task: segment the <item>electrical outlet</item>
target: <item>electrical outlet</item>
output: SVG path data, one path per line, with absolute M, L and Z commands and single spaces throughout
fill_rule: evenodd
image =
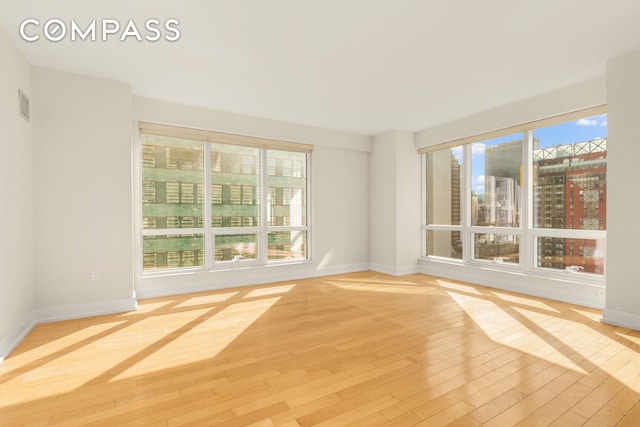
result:
M 99 270 L 92 270 L 91 273 L 91 280 L 93 281 L 97 281 L 99 280 L 101 275 Z
M 603 289 L 597 289 L 596 292 L 596 296 L 604 296 L 605 294 L 605 290 Z

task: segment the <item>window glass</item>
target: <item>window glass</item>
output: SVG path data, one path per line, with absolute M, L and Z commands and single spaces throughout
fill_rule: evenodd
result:
M 307 256 L 307 231 L 279 231 L 277 232 L 270 232 L 268 235 L 268 259 L 271 260 L 296 259 L 305 259 Z
M 488 260 L 500 263 L 519 264 L 519 236 L 507 234 L 488 234 L 474 233 L 474 258 L 478 260 Z
M 462 146 L 436 151 L 426 153 L 426 223 L 436 225 L 461 225 L 461 188 L 462 164 Z
M 606 230 L 606 199 L 607 149 L 606 145 L 607 125 L 606 114 L 534 130 L 533 159 L 533 200 L 534 208 L 533 219 L 535 228 L 598 230 Z
M 423 159 L 425 183 L 425 217 L 423 221 L 424 255 L 463 260 L 472 265 L 478 265 L 477 261 L 492 262 L 492 268 L 500 269 L 500 264 L 520 267 L 520 271 L 526 274 L 525 267 L 533 269 L 535 274 L 549 276 L 553 270 L 567 274 L 579 273 L 604 276 L 606 233 L 607 165 L 607 114 L 601 114 L 576 120 L 572 119 L 555 125 L 528 130 L 519 133 L 425 153 Z M 528 244 L 520 248 L 520 239 Z M 523 159 L 531 160 L 529 164 L 523 164 Z M 461 194 L 465 203 L 460 206 Z M 466 216 L 462 217 L 461 206 Z
M 267 164 L 275 164 L 275 176 L 267 175 L 267 186 L 269 194 L 267 216 L 269 226 L 303 226 L 307 225 L 306 194 L 306 187 L 307 183 L 306 176 L 306 153 L 288 152 L 276 150 L 267 150 Z M 298 165 L 294 175 L 293 168 L 294 163 Z
M 431 256 L 444 257 L 456 259 L 462 259 L 462 243 L 460 231 L 438 230 L 427 230 L 426 243 L 427 251 L 427 255 Z
M 174 235 L 144 236 L 143 241 L 143 267 L 145 271 L 182 268 L 189 267 L 200 267 L 204 264 L 203 235 L 201 234 L 186 235 Z
M 522 154 L 523 147 L 522 134 L 515 134 L 471 144 L 472 155 L 471 164 L 471 225 L 478 226 L 519 227 L 520 223 Z
M 250 222 L 256 226 L 260 226 L 260 204 L 258 191 L 260 175 L 259 167 L 260 149 L 256 148 L 212 143 L 211 148 L 211 208 L 212 212 L 211 225 L 215 227 L 239 227 L 248 221 L 241 218 L 253 218 Z
M 234 261 L 255 260 L 257 257 L 257 235 L 253 234 L 235 234 L 233 235 L 221 235 L 215 236 L 215 258 L 216 262 L 227 261 Z
M 210 135 L 205 131 L 202 142 L 190 139 L 197 130 L 192 130 L 186 138 L 153 135 L 158 131 L 156 125 L 149 125 L 152 134 L 145 133 L 145 127 L 141 125 L 141 177 L 140 187 L 142 202 L 142 264 L 144 272 L 189 268 L 214 269 L 218 263 L 229 266 L 234 262 L 254 261 L 252 263 L 306 259 L 308 255 L 307 184 L 308 146 L 298 147 L 304 151 L 287 151 L 283 149 L 259 148 L 264 140 L 248 141 L 246 146 L 241 145 L 206 142 Z M 166 129 L 169 134 L 179 134 L 179 128 Z
M 150 135 L 143 135 L 142 166 L 142 197 L 143 229 L 191 228 L 202 223 L 203 215 L 202 196 L 203 188 L 203 143 L 184 139 Z
M 580 272 L 604 275 L 604 264 L 605 242 L 603 239 L 582 239 L 547 237 L 537 237 L 537 267 L 575 272 Z

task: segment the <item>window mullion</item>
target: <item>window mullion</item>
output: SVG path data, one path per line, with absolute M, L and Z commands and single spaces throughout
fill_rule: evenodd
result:
M 260 187 L 260 229 L 258 239 L 259 243 L 258 254 L 258 258 L 262 263 L 266 263 L 268 259 L 267 255 L 268 245 L 268 234 L 267 230 L 268 226 L 267 222 L 268 218 L 267 214 L 269 209 L 268 202 L 267 170 L 268 161 L 267 160 L 267 149 L 261 148 L 259 157 L 260 163 L 259 183 Z
M 428 256 L 427 249 L 427 191 L 426 181 L 427 171 L 426 172 L 427 164 L 427 154 L 421 154 L 421 201 L 422 199 L 421 208 L 421 222 L 422 226 L 421 235 L 421 256 L 424 257 Z
M 204 213 L 203 224 L 205 233 L 204 236 L 204 249 L 205 256 L 204 265 L 205 269 L 210 269 L 213 267 L 215 256 L 213 246 L 213 239 L 214 239 L 212 227 L 212 214 L 211 191 L 211 144 L 203 141 L 204 147 L 203 177 L 204 185 L 204 204 L 203 208 Z
M 461 206 L 462 216 L 462 228 L 463 230 L 461 235 L 463 244 L 463 263 L 468 264 L 473 258 L 472 246 L 473 238 L 471 231 L 471 212 L 472 164 L 472 148 L 471 144 L 465 144 L 463 147 L 463 158 L 462 183 L 461 193 L 463 194 Z
M 522 193 L 520 226 L 523 231 L 520 240 L 520 258 L 523 271 L 530 272 L 535 264 L 536 251 L 535 242 L 530 233 L 533 225 L 533 177 L 532 160 L 533 142 L 533 130 L 523 131 L 522 176 L 521 189 Z
M 304 201 L 305 205 L 304 207 L 306 211 L 306 223 L 305 227 L 306 235 L 306 259 L 311 260 L 313 255 L 312 250 L 311 224 L 312 220 L 312 216 L 310 199 L 311 195 L 311 154 L 306 152 L 304 168 L 305 166 L 306 187 L 304 192 L 306 200 Z

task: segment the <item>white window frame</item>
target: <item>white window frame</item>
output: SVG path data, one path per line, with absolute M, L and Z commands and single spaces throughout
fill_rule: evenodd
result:
M 531 180 L 533 168 L 533 134 L 535 129 L 562 123 L 585 117 L 606 113 L 606 106 L 600 106 L 578 111 L 485 134 L 457 140 L 420 150 L 421 157 L 422 219 L 422 254 L 421 258 L 431 261 L 525 274 L 545 278 L 556 279 L 589 285 L 606 285 L 606 253 L 604 254 L 605 266 L 603 275 L 540 267 L 536 266 L 538 237 L 603 240 L 606 244 L 606 230 L 593 230 L 542 228 L 534 228 L 532 214 L 534 192 Z M 471 226 L 471 219 L 471 180 L 472 172 L 471 155 L 472 143 L 484 141 L 498 137 L 521 132 L 523 140 L 522 167 L 522 185 L 525 190 L 521 202 L 520 222 L 519 227 Z M 426 152 L 455 148 L 462 145 L 463 153 L 463 163 L 461 173 L 461 225 L 426 225 L 427 201 L 426 176 Z M 488 260 L 474 259 L 474 234 L 488 234 L 507 234 L 519 236 L 519 264 L 504 263 Z M 427 234 L 429 230 L 438 231 L 460 231 L 463 244 L 463 257 L 459 259 L 437 256 L 427 254 Z
M 137 233 L 136 250 L 137 261 L 135 266 L 139 276 L 146 277 L 257 267 L 272 265 L 294 264 L 312 262 L 312 240 L 311 177 L 312 145 L 223 133 L 212 131 L 206 131 L 142 122 L 138 122 L 136 145 L 134 158 L 135 164 L 134 172 L 136 200 L 135 208 Z M 163 229 L 144 229 L 143 224 L 142 188 L 143 184 L 142 136 L 146 129 L 151 129 L 150 133 L 162 136 L 171 136 L 195 140 L 203 143 L 203 228 Z M 256 147 L 260 149 L 258 160 L 260 164 L 259 180 L 260 226 L 246 227 L 213 227 L 211 223 L 212 216 L 211 173 L 211 143 Z M 301 207 L 306 211 L 306 226 L 271 226 L 267 225 L 268 209 L 268 183 L 267 154 L 269 150 L 300 152 L 305 154 L 306 170 L 306 187 L 303 193 L 306 199 Z M 145 271 L 143 266 L 144 258 L 144 236 L 167 236 L 184 234 L 203 235 L 203 266 L 193 267 L 167 268 Z M 256 235 L 256 243 L 258 256 L 254 259 L 215 261 L 215 236 L 251 234 Z M 268 234 L 272 232 L 297 232 L 306 232 L 306 257 L 302 259 L 268 259 Z

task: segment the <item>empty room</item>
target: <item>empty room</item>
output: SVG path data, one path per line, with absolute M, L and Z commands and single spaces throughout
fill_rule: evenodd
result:
M 105 2 L 29 0 L 3 3 L 0 24 L 1 223 L 0 256 L 0 426 L 190 426 L 439 426 L 640 426 L 640 283 L 636 274 L 639 200 L 629 180 L 640 161 L 637 127 L 640 103 L 640 2 L 628 0 L 605 4 L 591 0 L 518 4 L 505 0 L 481 2 L 385 1 L 165 1 Z

